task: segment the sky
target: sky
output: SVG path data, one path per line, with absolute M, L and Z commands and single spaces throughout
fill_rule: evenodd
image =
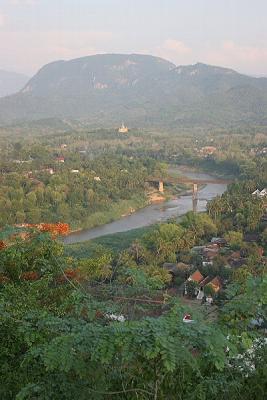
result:
M 232 68 L 240 72 L 256 76 L 267 76 L 267 0 L 0 0 L 0 69 L 10 70 L 24 73 L 30 76 L 37 72 L 44 64 L 58 60 L 64 60 L 101 53 L 135 53 L 150 54 L 162 57 L 178 65 L 185 65 L 200 62 Z

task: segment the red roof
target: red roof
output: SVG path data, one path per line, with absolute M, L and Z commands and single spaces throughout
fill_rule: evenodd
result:
M 211 278 L 208 276 L 202 280 L 199 284 L 199 286 L 203 287 L 211 281 Z
M 216 277 L 211 280 L 213 281 L 210 281 L 208 285 L 211 285 L 214 291 L 217 292 L 221 289 L 222 285 L 222 284 L 219 278 L 216 275 Z
M 190 280 L 194 281 L 198 283 L 202 281 L 204 278 L 202 274 L 201 274 L 199 270 L 196 270 L 191 276 L 190 274 L 189 280 Z

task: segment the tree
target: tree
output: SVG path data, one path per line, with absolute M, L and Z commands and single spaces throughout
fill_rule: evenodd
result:
M 104 252 L 100 255 L 94 258 L 86 259 L 81 259 L 78 263 L 78 267 L 80 276 L 87 281 L 91 282 L 96 281 L 104 281 L 112 277 L 112 268 L 111 264 L 112 260 L 112 254 L 106 250 L 104 254 Z
M 204 288 L 204 292 L 205 296 L 209 296 L 213 297 L 215 293 L 215 292 L 212 286 L 208 284 L 208 286 L 207 284 Z
M 165 261 L 176 262 L 176 253 L 181 249 L 183 242 L 182 240 L 184 231 L 181 226 L 173 223 L 165 223 L 157 226 L 155 230 L 148 234 L 144 238 L 144 242 L 148 249 L 155 253 L 160 259 Z
M 186 292 L 188 296 L 188 297 L 192 298 L 196 296 L 196 290 L 198 286 L 197 282 L 191 280 L 186 282 Z
M 181 222 L 181 225 L 185 228 L 193 233 L 195 239 L 198 238 L 204 238 L 208 239 L 217 234 L 217 228 L 216 226 L 209 215 L 205 214 L 197 214 L 192 212 L 188 212 L 183 218 Z
M 224 239 L 225 238 L 227 242 L 233 250 L 236 250 L 241 248 L 243 244 L 243 233 L 238 231 L 229 231 L 228 233 L 224 235 Z

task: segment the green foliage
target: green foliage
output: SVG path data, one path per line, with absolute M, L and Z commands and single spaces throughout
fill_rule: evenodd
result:
M 230 231 L 226 233 L 224 237 L 225 238 L 227 242 L 233 250 L 237 250 L 241 248 L 243 244 L 243 233 L 241 232 L 234 231 Z
M 263 275 L 256 278 L 250 277 L 243 282 L 243 284 L 235 283 L 229 286 L 227 290 L 227 295 L 229 300 L 223 309 L 222 319 L 229 329 L 229 328 L 234 332 L 242 332 L 247 331 L 252 319 L 261 318 L 266 321 L 267 315 L 266 316 L 267 293 L 267 278 L 265 273 Z
M 118 253 L 130 247 L 131 244 L 137 239 L 145 235 L 145 234 L 153 229 L 153 226 L 135 229 L 125 232 L 121 232 L 103 236 L 92 240 L 80 243 L 74 244 L 66 245 L 64 249 L 66 255 L 72 256 L 76 258 L 86 258 L 91 257 L 94 253 L 96 246 L 100 245 L 106 248 L 111 250 L 113 252 Z
M 14 282 L 5 283 L 0 290 L 0 342 L 5 345 L 0 346 L 0 397 L 6 400 L 19 399 L 59 400 L 64 399 L 104 399 L 113 395 L 125 399 L 165 399 L 176 400 L 178 395 L 183 400 L 198 399 L 224 400 L 225 396 L 237 400 L 241 392 L 246 400 L 253 398 L 258 400 L 257 393 L 264 393 L 265 376 L 261 366 L 267 356 L 260 347 L 252 361 L 256 363 L 255 371 L 245 378 L 240 372 L 239 354 L 246 356 L 247 351 L 262 334 L 254 328 L 248 329 L 253 318 L 258 317 L 266 319 L 266 276 L 262 275 L 246 282 L 229 286 L 227 293 L 228 298 L 220 314 L 220 322 L 209 321 L 196 313 L 191 314 L 196 323 L 184 324 L 183 317 L 185 312 L 191 312 L 188 306 L 184 309 L 175 298 L 167 304 L 161 316 L 119 322 L 108 317 L 112 312 L 120 315 L 121 303 L 105 296 L 99 297 L 89 293 L 86 280 L 83 284 L 69 281 L 59 284 L 53 271 L 66 271 L 70 263 L 77 263 L 89 280 L 111 279 L 109 265 L 113 263 L 115 284 L 119 284 L 121 279 L 129 279 L 135 294 L 149 293 L 167 283 L 167 272 L 156 266 L 147 264 L 146 250 L 140 242 L 136 242 L 116 260 L 111 253 L 102 247 L 96 247 L 92 259 L 69 260 L 62 257 L 62 246 L 51 240 L 48 235 L 37 235 L 26 241 L 9 243 L 9 247 L 1 250 L 6 260 L 13 260 L 14 253 L 21 255 L 15 258 L 18 269 L 36 269 L 43 272 L 43 277 L 33 282 L 19 280 L 19 274 Z M 170 230 L 160 230 L 162 237 L 169 243 L 169 233 L 178 232 L 172 225 Z M 196 283 L 188 283 L 188 290 L 194 290 Z M 257 380 L 257 389 L 249 386 Z M 122 294 L 131 293 L 122 287 Z
M 260 222 L 264 212 L 263 200 L 251 195 L 253 188 L 247 183 L 235 183 L 229 187 L 229 189 L 220 197 L 214 199 L 208 203 L 208 214 L 216 221 L 221 233 L 230 231 L 233 236 L 232 231 L 247 232 L 258 230 L 260 226 Z M 239 236 L 238 241 L 240 245 L 241 239 Z
M 204 292 L 205 296 L 209 296 L 213 297 L 215 293 L 213 287 L 210 285 L 206 285 L 204 288 Z
M 77 266 L 81 277 L 85 279 L 90 282 L 95 281 L 103 281 L 109 278 L 111 278 L 112 274 L 112 268 L 111 264 L 112 260 L 112 255 L 108 250 L 99 248 L 98 250 L 102 254 L 96 254 L 94 258 L 80 259 Z
M 175 262 L 176 258 L 176 253 L 183 248 L 183 239 L 184 231 L 181 226 L 173 223 L 165 223 L 157 226 L 151 233 L 147 234 L 144 238 L 144 242 L 148 249 L 155 253 L 156 256 L 166 261 Z
M 80 158 L 74 159 L 74 154 L 68 154 L 66 162 L 62 165 L 56 162 L 55 155 L 50 149 L 45 157 L 42 152 L 30 155 L 36 157 L 27 164 L 19 164 L 21 171 L 16 171 L 13 165 L 9 166 L 13 172 L 8 174 L 4 174 L 0 187 L 0 205 L 2 212 L 0 218 L 0 227 L 6 224 L 52 222 L 63 221 L 71 224 L 75 227 L 94 227 L 111 221 L 118 218 L 134 209 L 142 207 L 147 204 L 144 185 L 145 179 L 149 172 L 145 166 L 145 161 L 135 160 L 122 156 L 111 155 L 101 156 L 91 161 Z M 51 175 L 47 170 L 47 164 L 56 172 Z M 72 168 L 78 168 L 79 173 L 71 173 Z M 30 165 L 33 171 L 28 171 Z
M 209 239 L 217 234 L 217 228 L 215 224 L 212 219 L 208 215 L 203 213 L 199 214 L 194 213 L 192 212 L 188 212 L 182 219 L 181 224 L 185 229 L 189 229 L 194 234 L 194 238 L 204 238 Z
M 31 237 L 25 240 L 17 239 L 15 241 L 12 245 L 5 248 L 1 251 L 0 264 L 0 272 L 13 281 L 18 281 L 24 272 L 36 272 L 40 276 L 52 275 L 56 276 L 61 273 L 63 262 L 63 245 L 53 240 L 49 234 L 41 234 L 33 233 Z
M 196 296 L 196 290 L 198 286 L 197 282 L 196 282 L 192 280 L 186 282 L 186 290 L 188 297 L 193 298 Z
M 266 392 L 266 347 L 256 345 L 263 342 L 263 329 L 251 322 L 256 319 L 266 321 L 266 268 L 259 253 L 259 244 L 265 245 L 265 235 L 260 221 L 263 213 L 262 202 L 250 196 L 256 184 L 265 186 L 266 164 L 262 157 L 249 155 L 252 146 L 264 146 L 256 137 L 212 133 L 212 139 L 220 151 L 210 159 L 203 159 L 195 150 L 195 138 L 185 135 L 168 137 L 158 134 L 136 134 L 128 138 L 120 138 L 114 133 L 106 131 L 84 132 L 80 128 L 78 133 L 53 133 L 50 138 L 42 138 L 41 143 L 0 145 L 4 150 L 0 165 L 4 176 L 0 194 L 1 224 L 44 218 L 48 220 L 55 218 L 69 219 L 78 224 L 101 222 L 118 215 L 121 203 L 126 213 L 133 201 L 142 206 L 145 177 L 157 171 L 164 172 L 164 166 L 155 160 L 168 161 L 176 159 L 241 175 L 243 181 L 230 186 L 226 193 L 208 204 L 209 215 L 188 213 L 179 224 L 173 221 L 151 228 L 142 239 L 136 240 L 140 232 L 117 235 L 114 248 L 110 237 L 99 239 L 94 242 L 105 246 L 75 245 L 65 252 L 70 258 L 63 257 L 63 246 L 46 235 L 37 235 L 25 240 L 15 240 L 16 229 L 10 228 L 0 236 L 8 246 L 0 250 L 0 276 L 10 278 L 1 280 L 0 297 L 0 398 L 6 400 L 31 400 L 92 399 L 100 400 L 108 398 L 147 400 L 151 399 L 188 400 L 263 399 Z M 218 307 L 211 307 L 208 314 L 191 310 L 188 303 L 195 304 L 196 300 L 184 299 L 184 308 L 166 289 L 171 277 L 162 267 L 163 262 L 181 260 L 188 263 L 201 264 L 201 257 L 190 257 L 189 250 L 192 246 L 204 243 L 218 233 L 227 234 L 232 245 L 240 244 L 240 232 L 259 231 L 262 243 L 242 245 L 241 250 L 246 258 L 246 264 L 229 276 L 229 268 L 225 268 L 226 258 L 219 255 L 207 269 L 200 271 L 212 277 L 216 275 L 232 281 L 218 299 Z M 44 185 L 25 177 L 27 172 L 40 170 L 45 165 L 53 165 L 54 151 L 65 140 L 72 149 L 66 151 L 65 165 L 55 165 L 57 172 L 53 177 L 41 171 L 36 178 Z M 84 280 L 60 280 L 69 269 L 73 272 L 79 271 Z M 148 302 L 153 299 L 163 303 L 156 311 L 151 305 L 136 304 L 140 299 Z M 26 272 L 36 272 L 38 279 L 31 281 L 21 279 Z M 199 138 L 199 146 L 208 145 L 210 132 Z M 182 319 L 185 313 L 191 313 L 195 323 L 185 324 Z M 126 316 L 126 322 L 111 320 L 110 314 Z M 23 157 L 28 162 L 21 164 L 10 162 L 15 158 Z M 87 147 L 88 157 L 77 154 L 82 147 Z M 189 291 L 193 297 L 196 283 L 188 283 Z M 109 152 L 107 145 L 120 155 L 102 156 Z M 68 172 L 70 168 L 80 168 L 80 174 L 76 175 Z M 156 139 L 159 146 L 156 150 L 150 145 Z M 130 297 L 126 307 L 121 299 Z M 101 176 L 101 181 L 95 181 L 93 176 Z M 155 316 L 141 318 L 144 314 Z

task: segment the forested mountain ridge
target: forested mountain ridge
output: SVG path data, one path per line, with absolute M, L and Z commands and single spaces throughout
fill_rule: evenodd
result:
M 205 127 L 209 126 L 226 127 L 250 125 L 267 125 L 267 78 L 255 78 L 240 74 L 230 69 L 211 66 L 199 63 L 194 65 L 177 67 L 164 59 L 147 55 L 138 55 L 106 54 L 85 57 L 68 61 L 57 61 L 44 66 L 27 84 L 21 91 L 14 95 L 0 99 L 0 121 L 2 125 L 46 118 L 66 118 L 82 120 L 96 126 L 117 126 L 123 120 L 131 126 L 143 127 L 148 126 L 172 128 L 179 127 Z
M 3 97 L 17 92 L 23 88 L 26 84 L 29 79 L 26 75 L 18 73 L 2 70 L 0 68 L 0 97 Z

